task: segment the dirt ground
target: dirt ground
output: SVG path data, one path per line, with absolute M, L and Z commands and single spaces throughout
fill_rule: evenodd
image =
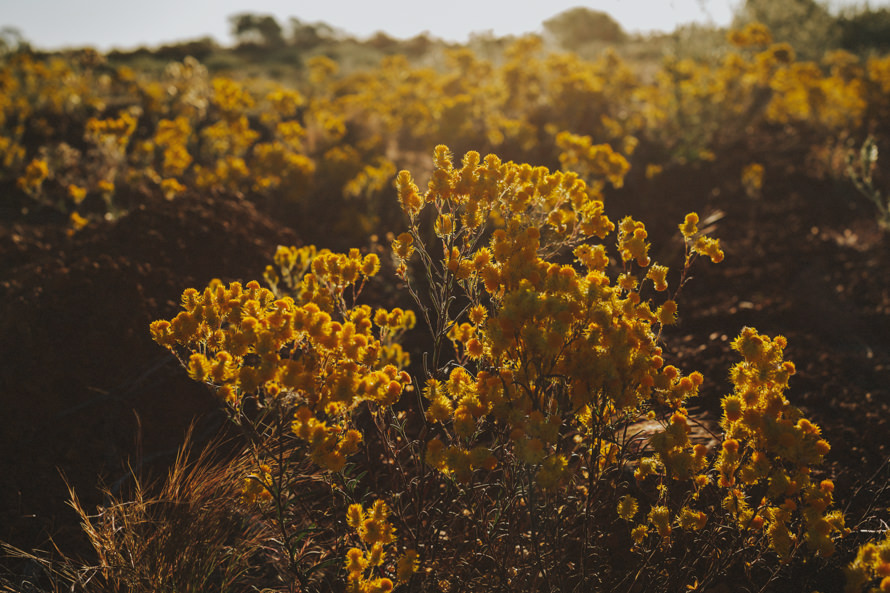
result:
M 127 466 L 162 469 L 173 457 L 192 418 L 198 417 L 197 434 L 212 434 L 222 421 L 210 392 L 189 380 L 177 363 L 149 338 L 150 321 L 175 315 L 183 288 L 203 286 L 215 276 L 227 281 L 258 279 L 278 244 L 297 244 L 299 234 L 271 220 L 242 199 L 189 197 L 171 201 L 147 197 L 138 208 L 117 222 L 96 223 L 68 238 L 63 220 L 49 216 L 0 216 L 0 405 L 3 429 L 0 434 L 0 539 L 22 547 L 46 546 L 50 534 L 62 545 L 79 541 L 75 514 L 66 504 L 68 483 L 87 505 L 102 503 L 96 487 L 100 480 L 116 489 L 127 479 Z M 695 408 L 718 416 L 720 398 L 729 391 L 728 371 L 738 358 L 728 345 L 744 326 L 788 337 L 786 357 L 798 365 L 788 397 L 821 426 L 832 447 L 825 472 L 837 481 L 836 498 L 848 512 L 848 525 L 859 531 L 880 529 L 880 519 L 889 520 L 890 494 L 879 489 L 890 480 L 890 436 L 890 237 L 878 230 L 873 206 L 846 186 L 768 168 L 762 197 L 753 201 L 734 183 L 703 165 L 670 171 L 650 182 L 640 178 L 606 199 L 613 220 L 629 212 L 649 225 L 656 260 L 676 264 L 681 248 L 675 228 L 689 209 L 714 218 L 712 235 L 719 237 L 727 255 L 723 264 L 697 263 L 692 281 L 682 290 L 679 323 L 664 334 L 668 359 L 686 371 L 701 370 L 707 379 Z

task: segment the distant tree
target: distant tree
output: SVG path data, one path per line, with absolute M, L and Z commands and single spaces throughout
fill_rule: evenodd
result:
M 621 43 L 625 41 L 627 36 L 621 26 L 607 13 L 583 7 L 575 7 L 558 14 L 542 23 L 545 29 L 559 44 L 568 49 L 573 49 L 591 41 L 601 41 L 609 43 Z
M 468 47 L 481 58 L 494 61 L 503 55 L 504 49 L 511 43 L 511 38 L 507 37 L 497 37 L 491 29 L 484 31 L 469 33 Z
M 320 44 L 323 40 L 322 36 L 315 26 L 304 22 L 294 17 L 289 18 L 290 30 L 289 40 L 292 46 L 304 49 L 310 49 Z
M 310 23 L 304 22 L 297 18 L 291 17 L 289 21 L 290 32 L 289 37 L 290 44 L 298 48 L 305 49 L 310 49 L 327 42 L 340 40 L 342 36 L 332 27 L 325 22 Z
M 726 46 L 726 30 L 709 24 L 693 23 L 676 26 L 673 32 L 664 38 L 672 40 L 670 52 L 680 59 L 689 58 L 702 61 L 722 60 Z
M 0 55 L 30 50 L 30 46 L 19 29 L 14 27 L 7 26 L 0 28 Z
M 204 60 L 218 49 L 216 42 L 212 37 L 207 36 L 197 39 L 171 44 L 163 45 L 154 51 L 155 57 L 165 60 L 174 61 L 181 61 L 190 56 L 200 61 Z
M 285 41 L 282 28 L 273 16 L 248 13 L 235 14 L 229 18 L 232 33 L 238 41 L 239 45 L 259 45 L 269 47 L 281 47 L 285 45 Z
M 399 41 L 382 31 L 378 31 L 368 39 L 364 44 L 368 46 L 382 52 L 397 51 L 400 43 Z
M 884 52 L 890 49 L 890 9 L 886 8 L 876 9 L 867 8 L 846 12 L 837 19 L 840 30 L 840 44 L 843 49 L 855 52 L 862 52 L 873 50 Z
M 825 51 L 837 48 L 840 40 L 840 27 L 825 4 L 816 0 L 745 0 L 736 13 L 733 22 L 733 28 L 740 28 L 753 21 L 761 22 L 769 27 L 775 42 L 786 42 L 792 45 L 802 59 L 819 59 Z
M 434 47 L 435 43 L 426 31 L 416 36 L 403 42 L 402 46 L 404 52 L 408 57 L 415 58 L 425 55 L 427 53 Z

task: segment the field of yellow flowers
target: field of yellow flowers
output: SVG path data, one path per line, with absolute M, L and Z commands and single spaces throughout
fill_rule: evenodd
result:
M 883 151 L 890 148 L 890 56 L 829 52 L 819 61 L 804 61 L 756 22 L 730 34 L 718 57 L 705 60 L 668 58 L 645 67 L 608 49 L 592 60 L 550 50 L 538 36 L 518 38 L 496 59 L 454 46 L 422 64 L 394 54 L 373 68 L 345 71 L 330 56 L 312 56 L 288 84 L 265 77 L 213 74 L 194 57 L 145 73 L 88 50 L 61 55 L 8 54 L 0 62 L 0 385 L 4 423 L 0 439 L 0 541 L 4 542 L 0 590 L 241 591 L 847 591 L 890 590 L 890 439 L 890 219 Z

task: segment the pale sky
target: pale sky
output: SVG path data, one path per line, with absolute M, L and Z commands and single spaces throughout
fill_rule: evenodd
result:
M 225 45 L 232 41 L 228 19 L 229 15 L 246 12 L 274 15 L 287 32 L 288 18 L 294 16 L 305 22 L 323 21 L 350 34 L 363 38 L 381 30 L 397 38 L 408 38 L 425 31 L 441 39 L 464 42 L 471 32 L 491 31 L 498 36 L 540 31 L 543 21 L 571 7 L 584 6 L 609 13 L 629 32 L 671 31 L 679 24 L 699 22 L 724 26 L 730 23 L 733 8 L 744 0 L 356 0 L 0 0 L 0 27 L 16 27 L 36 49 L 91 46 L 100 50 L 133 48 L 142 45 L 151 46 L 210 35 Z M 856 0 L 833 0 L 832 5 L 851 4 Z M 886 2 L 872 2 L 872 6 Z

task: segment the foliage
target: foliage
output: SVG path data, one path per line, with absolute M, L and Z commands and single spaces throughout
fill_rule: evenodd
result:
M 854 52 L 875 51 L 886 52 L 890 47 L 890 9 L 886 8 L 874 9 L 867 8 L 839 15 L 838 20 L 838 25 L 840 29 L 840 46 L 844 49 Z
M 890 532 L 886 532 L 883 540 L 879 542 L 869 542 L 860 546 L 855 559 L 847 568 L 847 592 L 873 591 L 883 593 L 890 590 Z
M 191 475 L 179 464 L 156 502 L 137 487 L 133 506 L 117 499 L 96 519 L 77 506 L 100 563 L 86 572 L 71 563 L 53 573 L 78 584 L 85 573 L 114 590 L 188 590 L 239 583 L 250 575 L 282 590 L 640 590 L 708 589 L 736 577 L 767 584 L 795 561 L 825 562 L 846 530 L 831 480 L 817 477 L 830 445 L 785 394 L 796 367 L 784 359 L 785 341 L 744 327 L 731 346 L 739 354 L 712 447 L 691 438 L 696 419 L 689 407 L 706 378 L 699 372 L 682 373 L 663 349 L 662 330 L 677 322 L 679 296 L 698 257 L 722 261 L 720 242 L 701 231 L 694 211 L 677 223 L 682 265 L 676 271 L 655 260 L 645 224 L 629 216 L 613 220 L 606 213 L 606 194 L 676 167 L 715 162 L 732 168 L 748 198 L 762 199 L 766 165 L 797 162 L 810 146 L 885 125 L 890 108 L 890 59 L 813 49 L 830 38 L 831 26 L 792 40 L 772 5 L 750 0 L 744 10 L 753 21 L 730 33 L 719 59 L 666 57 L 644 69 L 609 50 L 588 61 L 570 53 L 546 53 L 542 38 L 517 38 L 493 57 L 454 47 L 420 65 L 393 51 L 394 41 L 380 36 L 365 43 L 389 55 L 373 68 L 355 72 L 325 54 L 307 55 L 294 85 L 236 76 L 213 76 L 204 64 L 188 56 L 153 75 L 109 64 L 96 51 L 45 59 L 23 52 L 5 57 L 0 75 L 0 179 L 21 215 L 61 213 L 72 235 L 98 220 L 115 221 L 152 193 L 172 201 L 194 192 L 249 200 L 327 246 L 279 247 L 260 282 L 218 282 L 183 292 L 180 314 L 151 324 L 152 338 L 175 355 L 193 380 L 210 385 L 242 439 L 237 463 L 205 472 L 202 457 Z M 273 18 L 246 14 L 232 20 L 237 34 L 266 46 L 316 49 L 336 34 L 295 20 L 289 42 Z M 579 9 L 547 22 L 552 33 L 578 44 L 578 22 L 619 40 L 624 34 L 600 13 Z M 871 178 L 876 153 L 867 144 L 851 163 L 852 180 L 887 213 Z M 360 302 L 391 267 L 388 296 L 399 286 L 416 313 L 393 297 L 385 309 Z M 849 574 L 853 589 L 884 574 L 869 547 Z M 390 231 L 392 254 L 349 247 Z M 183 537 L 185 520 L 207 526 L 208 543 Z M 801 0 L 784 8 L 823 16 L 819 5 Z M 754 147 L 758 163 L 730 160 L 739 150 Z
M 438 146 L 428 189 L 422 194 L 407 170 L 397 176 L 398 198 L 410 228 L 392 242 L 398 275 L 405 281 L 430 334 L 421 377 L 412 377 L 391 364 L 386 345 L 413 324 L 413 314 L 367 308 L 348 304 L 343 297 L 378 269 L 375 257 L 282 247 L 267 275 L 276 291 L 283 284 L 294 297 L 279 297 L 254 283 L 185 291 L 179 316 L 151 324 L 154 339 L 178 355 L 192 378 L 213 385 L 236 422 L 243 427 L 260 466 L 245 482 L 244 501 L 266 506 L 299 573 L 283 510 L 302 495 L 290 487 L 302 458 L 318 467 L 336 506 L 348 506 L 347 524 L 357 530 L 364 547 L 351 549 L 345 561 L 351 590 L 386 590 L 393 576 L 368 576 L 367 567 L 385 564 L 387 544 L 398 544 L 405 566 L 419 562 L 425 576 L 403 579 L 409 586 L 431 591 L 443 580 L 464 589 L 519 588 L 557 590 L 636 583 L 652 591 L 711 584 L 733 570 L 766 571 L 771 553 L 786 561 L 806 548 L 825 557 L 834 553 L 833 537 L 844 532 L 843 515 L 831 510 L 833 483 L 809 478 L 829 449 L 819 430 L 783 397 L 794 366 L 782 359 L 783 337 L 772 340 L 747 327 L 732 345 L 744 358 L 730 373 L 736 390 L 723 400 L 725 437 L 717 455 L 689 439 L 691 419 L 686 406 L 704 379 L 698 372 L 685 376 L 667 363 L 657 338 L 661 327 L 676 322 L 676 298 L 696 257 L 723 258 L 718 241 L 699 233 L 697 215 L 689 214 L 679 228 L 685 244 L 685 265 L 673 291 L 668 291 L 668 268 L 650 260 L 645 225 L 627 216 L 617 226 L 604 215 L 602 202 L 578 176 L 467 153 L 457 168 L 446 146 Z M 617 556 L 600 542 L 617 537 L 643 562 L 639 569 L 603 569 Z M 617 229 L 616 272 L 603 239 Z M 661 427 L 644 438 L 633 425 L 646 417 Z M 364 500 L 376 500 L 370 524 L 364 521 Z M 576 264 L 556 263 L 571 248 Z M 416 278 L 412 256 L 420 258 Z M 390 508 L 398 523 L 389 525 Z
M 760 22 L 769 27 L 777 41 L 790 43 L 805 59 L 818 59 L 824 52 L 838 47 L 841 32 L 836 19 L 830 13 L 826 3 L 816 0 L 789 0 L 782 2 L 771 2 L 767 0 L 747 0 L 739 7 L 732 26 L 739 28 L 751 22 Z
M 230 17 L 232 33 L 241 44 L 252 43 L 270 47 L 278 47 L 284 45 L 285 41 L 282 27 L 272 15 L 258 15 L 250 13 L 242 13 Z
M 591 41 L 600 41 L 612 44 L 622 43 L 627 37 L 621 26 L 610 16 L 606 13 L 579 6 L 565 11 L 547 20 L 543 23 L 545 30 L 551 34 L 564 49 L 574 50 Z
M 14 27 L 5 26 L 0 29 L 0 55 L 3 55 L 29 49 L 29 46 L 20 30 Z

